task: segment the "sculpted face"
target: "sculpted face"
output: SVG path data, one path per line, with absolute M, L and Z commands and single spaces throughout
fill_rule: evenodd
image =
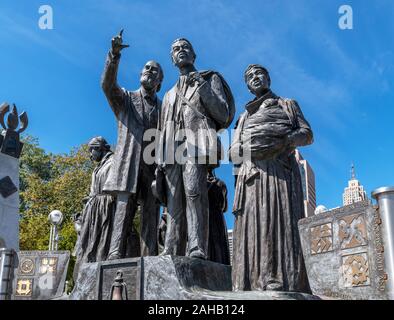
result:
M 189 65 L 193 65 L 194 63 L 195 58 L 195 54 L 192 47 L 191 46 L 187 41 L 183 40 L 180 40 L 172 44 L 171 52 L 173 63 L 178 67 L 183 67 Z
M 246 75 L 246 83 L 250 91 L 257 96 L 261 96 L 268 88 L 269 90 L 269 81 L 267 76 L 263 70 L 260 68 L 256 67 L 251 69 L 250 69 Z
M 158 87 L 161 82 L 162 75 L 161 72 L 161 68 L 159 64 L 157 62 L 153 61 L 148 61 L 141 72 L 140 82 L 143 87 L 148 90 L 151 90 Z
M 101 147 L 99 146 L 90 146 L 89 148 L 90 154 L 90 158 L 92 161 L 99 162 L 102 160 L 103 156 L 103 151 Z

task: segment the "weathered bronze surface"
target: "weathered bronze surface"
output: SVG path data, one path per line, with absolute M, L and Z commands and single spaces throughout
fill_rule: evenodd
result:
M 313 138 L 312 131 L 296 101 L 279 97 L 270 90 L 270 79 L 268 71 L 260 65 L 250 65 L 245 72 L 245 81 L 249 89 L 256 97 L 245 106 L 246 111 L 240 116 L 230 151 L 230 157 L 238 170 L 233 211 L 235 215 L 235 223 L 233 237 L 233 289 L 238 290 L 265 290 L 310 292 L 297 225 L 298 220 L 302 218 L 304 213 L 303 194 L 299 169 L 294 154 L 295 147 L 312 144 Z M 326 251 L 328 244 L 323 246 Z
M 12 110 L 10 112 L 10 107 L 7 103 L 3 103 L 0 107 L 0 123 L 1 127 L 5 130 L 4 137 L 2 135 L 0 131 L 0 152 L 1 152 L 15 158 L 19 158 L 22 150 L 23 145 L 20 141 L 20 134 L 25 131 L 28 125 L 28 118 L 25 112 L 18 116 L 18 112 L 14 103 Z M 9 112 L 6 123 L 5 122 L 5 115 Z M 18 129 L 19 124 L 21 124 L 20 128 Z
M 179 70 L 179 77 L 177 83 L 164 95 L 161 118 L 159 125 L 159 138 L 156 150 L 158 166 L 157 175 L 161 175 L 165 185 L 163 189 L 164 195 L 160 196 L 161 201 L 165 201 L 168 209 L 166 236 L 163 255 L 169 255 L 188 256 L 206 259 L 208 254 L 209 212 L 209 205 L 207 185 L 208 168 L 218 166 L 221 148 L 216 134 L 217 130 L 228 127 L 233 119 L 235 111 L 234 102 L 231 91 L 223 78 L 219 73 L 212 71 L 197 71 L 194 65 L 196 55 L 192 46 L 188 40 L 181 38 L 174 41 L 171 48 L 172 59 L 174 64 Z M 184 148 L 184 153 L 178 154 L 180 148 Z
M 154 159 L 150 165 L 143 157 L 144 151 L 148 143 L 142 139 L 147 129 L 156 129 L 160 111 L 161 102 L 156 94 L 160 89 L 163 78 L 163 72 L 160 65 L 154 61 L 148 61 L 143 68 L 140 79 L 141 87 L 135 91 L 129 91 L 120 87 L 117 82 L 117 74 L 122 50 L 129 46 L 123 44 L 122 31 L 112 39 L 112 47 L 108 55 L 102 78 L 102 88 L 107 98 L 109 104 L 116 118 L 118 127 L 118 138 L 112 166 L 107 180 L 104 187 L 104 191 L 113 194 L 116 198 L 116 212 L 113 227 L 109 259 L 125 258 L 131 250 L 128 248 L 132 231 L 131 226 L 139 203 L 141 211 L 141 255 L 158 255 L 157 228 L 159 220 L 159 206 L 151 190 L 151 185 L 154 179 L 155 166 Z

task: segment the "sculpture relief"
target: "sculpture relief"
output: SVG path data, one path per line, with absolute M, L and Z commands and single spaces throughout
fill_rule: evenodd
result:
M 365 219 L 363 215 L 353 215 L 345 217 L 339 221 L 339 240 L 341 249 L 347 249 L 359 246 L 366 245 L 367 243 L 367 232 L 366 228 Z
M 312 227 L 310 232 L 311 234 L 311 248 L 312 254 L 317 254 L 327 252 L 332 250 L 333 248 L 332 223 L 328 223 L 321 225 L 313 227 Z

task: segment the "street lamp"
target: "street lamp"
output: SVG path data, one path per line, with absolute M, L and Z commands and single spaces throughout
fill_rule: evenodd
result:
M 59 241 L 58 228 L 59 227 L 63 220 L 63 216 L 62 212 L 58 210 L 53 210 L 48 216 L 48 218 L 51 223 L 50 235 L 49 246 L 49 251 L 57 251 L 58 247 L 58 239 Z

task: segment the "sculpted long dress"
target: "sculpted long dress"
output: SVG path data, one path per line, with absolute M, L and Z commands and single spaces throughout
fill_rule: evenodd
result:
M 111 237 L 111 230 L 116 203 L 113 196 L 103 193 L 103 188 L 108 176 L 112 162 L 113 152 L 108 152 L 95 169 L 92 175 L 91 189 L 88 200 L 84 208 L 82 216 L 82 225 L 80 237 L 80 248 L 77 253 L 77 259 L 79 263 L 90 262 L 103 261 L 107 259 Z
M 236 217 L 234 231 L 233 272 L 233 284 L 234 290 L 272 290 L 310 292 L 301 247 L 297 224 L 298 220 L 303 217 L 304 207 L 301 180 L 298 166 L 294 156 L 295 147 L 312 143 L 313 138 L 311 129 L 295 101 L 277 97 L 270 91 L 266 95 L 247 104 L 245 113 L 240 117 L 233 142 L 230 149 L 230 155 L 234 163 L 233 153 L 238 151 L 241 145 L 243 151 L 250 150 L 251 159 L 238 164 L 238 170 L 233 211 Z

